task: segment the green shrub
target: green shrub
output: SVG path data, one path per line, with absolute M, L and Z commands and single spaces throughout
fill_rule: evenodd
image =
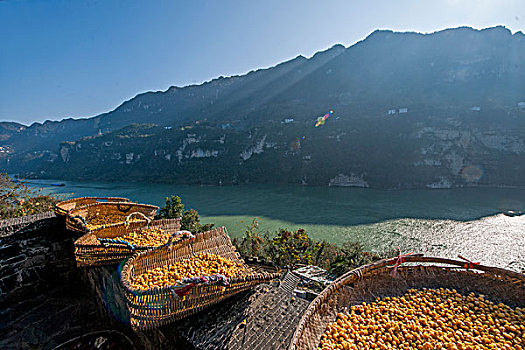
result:
M 276 264 L 280 266 L 293 266 L 299 264 L 304 264 L 309 265 L 314 263 L 314 257 L 321 247 L 321 243 L 314 242 L 302 228 L 294 232 L 282 229 L 266 244 L 268 257 Z
M 232 242 L 240 254 L 244 257 L 253 257 L 266 258 L 265 250 L 264 246 L 265 240 L 261 235 L 259 229 L 259 224 L 257 218 L 254 218 L 251 224 L 247 225 L 245 231 L 240 239 L 234 238 Z
M 233 243 L 242 257 L 257 257 L 269 261 L 278 266 L 288 266 L 293 268 L 298 265 L 315 265 L 327 270 L 331 273 L 338 276 L 353 268 L 379 260 L 387 255 L 367 252 L 363 249 L 362 245 L 356 242 L 347 242 L 340 246 L 324 241 L 319 242 L 311 239 L 304 229 L 293 231 L 282 229 L 273 234 L 267 232 L 262 236 L 259 230 L 259 223 L 255 217 L 251 224 L 247 225 L 241 238 L 233 238 Z
M 339 248 L 335 259 L 330 264 L 328 268 L 329 272 L 338 276 L 350 270 L 365 264 L 369 264 L 383 258 L 385 254 L 377 254 L 364 251 L 362 245 L 358 242 L 346 242 Z

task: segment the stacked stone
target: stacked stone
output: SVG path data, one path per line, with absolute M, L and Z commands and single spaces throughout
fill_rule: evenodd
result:
M 293 298 L 293 291 L 298 279 L 289 274 L 282 285 L 278 283 L 258 285 L 253 291 L 245 292 L 188 319 L 145 332 L 134 333 L 127 323 L 129 319 L 117 265 L 78 269 L 74 257 L 74 241 L 77 237 L 75 233 L 66 230 L 63 220 L 55 217 L 53 212 L 28 217 L 0 221 L 0 349 L 11 349 L 54 348 L 63 344 L 67 346 L 97 339 L 113 346 L 119 338 L 128 349 L 130 341 L 135 348 L 156 349 L 240 349 L 257 347 L 261 349 L 286 349 L 296 325 L 308 304 L 305 300 Z

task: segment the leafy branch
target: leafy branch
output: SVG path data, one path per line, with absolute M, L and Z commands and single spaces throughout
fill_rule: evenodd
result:
M 0 219 L 5 219 L 30 215 L 41 213 L 53 210 L 56 203 L 63 199 L 59 196 L 49 195 L 41 195 L 41 189 L 35 189 L 30 187 L 24 182 L 13 182 L 6 173 L 0 173 Z

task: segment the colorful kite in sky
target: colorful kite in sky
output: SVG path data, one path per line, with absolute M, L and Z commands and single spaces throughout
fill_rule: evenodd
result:
M 319 127 L 320 125 L 324 125 L 326 121 L 333 113 L 332 109 L 331 111 L 330 109 L 329 113 L 325 114 L 324 116 L 320 117 L 317 118 L 317 123 L 316 121 L 315 127 Z

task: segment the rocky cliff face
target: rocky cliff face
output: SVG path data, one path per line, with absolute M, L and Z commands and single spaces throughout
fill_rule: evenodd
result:
M 0 141 L 4 141 L 7 140 L 12 136 L 17 133 L 22 132 L 27 127 L 23 125 L 18 123 L 10 122 L 0 122 Z
M 308 59 L 300 56 L 271 68 L 254 71 L 242 76 L 219 78 L 198 86 L 172 87 L 166 91 L 140 94 L 112 111 L 89 119 L 34 124 L 0 142 L 7 151 L 0 159 L 0 166 L 14 172 L 26 171 L 38 176 L 116 180 L 125 175 L 131 179 L 154 180 L 198 183 L 287 182 L 327 185 L 339 174 L 365 174 L 363 180 L 372 187 L 395 188 L 432 186 L 437 183 L 461 185 L 524 186 L 525 102 L 525 36 L 520 32 L 513 34 L 502 26 L 479 31 L 469 28 L 450 29 L 431 34 L 403 33 L 376 31 L 364 40 L 348 48 L 337 45 Z M 322 127 L 314 128 L 316 118 L 332 109 L 336 112 Z M 155 123 L 140 127 L 131 123 Z M 103 173 L 98 165 L 105 164 Z
M 252 182 L 292 182 L 313 185 L 350 186 L 381 188 L 446 188 L 460 186 L 525 186 L 525 133 L 521 132 L 525 116 L 521 111 L 509 111 L 507 116 L 500 118 L 501 125 L 487 121 L 486 114 L 479 112 L 467 121 L 460 113 L 472 113 L 458 110 L 459 117 L 436 121 L 423 110 L 416 110 L 394 117 L 387 114 L 376 115 L 363 122 L 358 115 L 347 114 L 329 121 L 321 128 L 314 128 L 311 122 L 274 123 L 252 128 L 224 128 L 211 124 L 192 124 L 183 129 L 167 129 L 152 125 L 138 125 L 100 136 L 86 138 L 73 142 L 62 143 L 58 154 L 42 153 L 32 161 L 33 169 L 40 169 L 39 176 L 92 180 L 109 180 L 172 181 L 211 185 Z M 150 178 L 154 168 L 155 179 Z

